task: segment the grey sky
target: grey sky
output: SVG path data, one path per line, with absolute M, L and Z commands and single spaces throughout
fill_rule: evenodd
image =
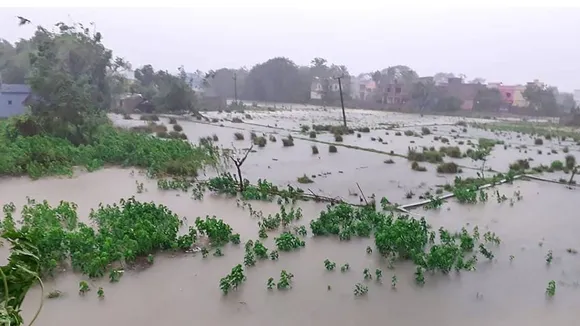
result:
M 182 63 L 188 71 L 246 66 L 250 68 L 255 64 L 276 56 L 285 56 L 302 65 L 308 64 L 313 57 L 323 57 L 333 63 L 346 65 L 353 74 L 381 69 L 393 65 L 402 64 L 410 66 L 421 75 L 431 75 L 437 72 L 465 73 L 469 78 L 482 77 L 489 82 L 524 83 L 536 78 L 567 91 L 580 88 L 580 8 L 503 8 L 469 9 L 397 8 L 370 2 L 351 1 L 340 4 L 336 8 L 320 6 L 310 7 L 297 0 L 294 8 L 252 7 L 208 7 L 200 8 L 165 9 L 161 8 L 126 9 L 84 8 L 53 8 L 49 9 L 27 8 L 0 8 L 0 36 L 12 42 L 22 37 L 29 37 L 34 30 L 34 26 L 18 27 L 15 15 L 27 17 L 35 24 L 49 25 L 58 21 L 95 22 L 105 38 L 105 42 L 116 54 L 129 60 L 134 67 L 149 63 L 157 69 L 175 70 Z

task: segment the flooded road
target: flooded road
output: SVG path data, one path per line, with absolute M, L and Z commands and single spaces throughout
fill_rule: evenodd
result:
M 292 226 L 305 225 L 309 233 L 305 248 L 292 252 L 281 252 L 279 261 L 264 260 L 247 269 L 247 280 L 239 290 L 223 297 L 218 282 L 237 264 L 243 262 L 244 246 L 226 245 L 223 258 L 190 253 L 173 257 L 166 253 L 158 254 L 151 268 L 138 272 L 127 271 L 119 283 L 109 283 L 107 277 L 89 282 L 93 290 L 84 297 L 78 296 L 78 282 L 86 277 L 68 271 L 45 283 L 46 291 L 59 290 L 65 294 L 59 298 L 45 300 L 44 307 L 35 325 L 90 326 L 115 325 L 138 326 L 202 324 L 207 325 L 355 325 L 359 324 L 430 325 L 574 325 L 580 317 L 580 256 L 566 252 L 568 248 L 580 249 L 580 221 L 577 208 L 580 190 L 571 190 L 561 185 L 517 180 L 513 185 L 505 185 L 488 190 L 489 200 L 486 204 L 462 205 L 452 199 L 437 210 L 415 209 L 412 214 L 424 216 L 435 229 L 444 226 L 453 231 L 465 227 L 470 230 L 477 225 L 482 232 L 489 229 L 501 238 L 501 245 L 493 250 L 495 257 L 491 262 L 481 257 L 475 272 L 426 275 L 426 284 L 422 287 L 415 285 L 414 264 L 396 263 L 394 269 L 389 269 L 386 261 L 376 253 L 368 255 L 364 248 L 375 245 L 372 239 L 355 239 L 345 242 L 327 238 L 311 238 L 309 221 L 317 217 L 326 205 L 309 202 L 299 202 L 305 218 Z M 350 192 L 358 192 L 357 181 L 366 193 L 404 202 L 404 193 L 411 190 L 419 193 L 453 180 L 456 175 L 438 175 L 433 165 L 426 163 L 428 172 L 413 172 L 407 159 L 394 157 L 395 164 L 384 164 L 387 155 L 342 147 L 334 154 L 328 153 L 326 145 L 319 144 L 320 155 L 312 155 L 309 141 L 296 139 L 293 147 L 283 148 L 279 140 L 251 154 L 242 169 L 249 180 L 265 178 L 279 185 L 298 184 L 295 179 L 302 175 L 330 174 L 314 178 L 315 183 L 299 186 L 320 193 L 348 198 Z M 141 201 L 152 201 L 166 206 L 192 224 L 197 216 L 217 215 L 241 234 L 242 242 L 258 238 L 257 219 L 236 204 L 236 200 L 208 194 L 200 201 L 183 192 L 158 190 L 156 182 L 130 169 L 111 168 L 90 173 L 79 172 L 74 178 L 47 178 L 31 182 L 28 178 L 0 178 L 0 204 L 11 202 L 22 208 L 28 197 L 56 204 L 61 200 L 77 202 L 80 219 L 86 222 L 90 209 L 134 196 Z M 181 122 L 191 141 L 217 133 L 220 146 L 231 147 L 235 130 L 218 126 Z M 294 274 L 292 290 L 266 290 L 268 277 L 278 279 L 281 269 Z M 26 321 L 34 315 L 41 297 L 40 288 L 36 287 L 27 294 L 23 310 Z M 383 283 L 362 280 L 364 268 L 383 270 Z M 327 271 L 322 262 L 326 259 L 351 266 L 348 272 Z M 253 207 L 266 215 L 279 210 L 275 203 L 251 202 Z M 518 190 L 524 199 L 497 203 L 493 195 L 496 190 L 511 199 Z M 358 282 L 368 285 L 368 296 L 355 298 L 352 291 Z M 556 280 L 558 290 L 553 298 L 546 298 L 545 289 L 550 280 Z M 254 127 L 244 126 L 247 140 L 235 143 L 238 148 L 249 147 L 249 131 Z M 496 154 L 503 161 L 491 164 L 503 165 L 520 157 L 513 152 L 513 158 Z M 276 233 L 270 233 L 264 244 L 272 250 Z M 549 250 L 553 251 L 554 261 L 548 266 L 544 258 Z M 95 292 L 100 285 L 105 290 L 105 299 L 99 300 Z M 394 274 L 398 280 L 396 291 L 391 288 L 390 281 Z M 138 183 L 144 183 L 144 192 L 137 193 Z M 475 171 L 467 170 L 461 176 L 473 176 Z M 288 132 L 270 131 L 278 137 Z M 496 148 L 493 153 L 504 153 L 504 148 Z M 466 133 L 473 139 L 480 137 Z

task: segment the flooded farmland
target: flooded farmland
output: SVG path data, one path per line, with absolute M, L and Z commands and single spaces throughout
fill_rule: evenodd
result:
M 153 264 L 143 271 L 127 271 L 119 283 L 110 283 L 106 277 L 90 280 L 91 288 L 103 287 L 107 296 L 101 300 L 94 294 L 78 296 L 78 285 L 86 276 L 67 271 L 45 281 L 45 291 L 60 290 L 64 295 L 54 299 L 44 299 L 44 308 L 34 325 L 158 325 L 164 323 L 184 325 L 194 322 L 203 324 L 278 325 L 352 325 L 362 323 L 392 322 L 396 324 L 465 325 L 519 325 L 572 324 L 580 315 L 577 304 L 580 297 L 580 258 L 574 251 L 580 248 L 580 230 L 576 201 L 580 196 L 580 188 L 552 183 L 527 180 L 519 180 L 485 190 L 489 198 L 485 203 L 462 204 L 451 198 L 438 208 L 427 210 L 420 207 L 410 211 L 414 217 L 424 216 L 433 229 L 444 227 L 452 231 L 477 227 L 481 232 L 492 231 L 502 240 L 499 246 L 493 246 L 493 259 L 480 258 L 474 271 L 426 274 L 423 287 L 416 284 L 414 263 L 398 262 L 392 266 L 376 251 L 369 255 L 364 248 L 375 246 L 372 237 L 340 241 L 335 237 L 313 237 L 308 224 L 326 208 L 325 203 L 299 201 L 295 205 L 302 209 L 303 219 L 293 222 L 292 226 L 304 225 L 308 230 L 305 247 L 291 252 L 280 252 L 279 261 L 263 260 L 246 269 L 247 279 L 239 289 L 224 296 L 219 288 L 220 279 L 245 260 L 243 245 L 228 244 L 223 248 L 224 256 L 202 258 L 201 253 L 158 253 Z M 251 145 L 251 133 L 276 137 L 262 148 L 255 146 L 242 167 L 243 175 L 253 183 L 262 178 L 281 186 L 292 185 L 325 197 L 340 198 L 356 204 L 373 197 L 400 204 L 417 202 L 427 192 L 445 194 L 444 185 L 453 183 L 456 176 L 476 178 L 482 163 L 467 157 L 443 158 L 462 167 L 461 174 L 437 173 L 437 163 L 421 162 L 426 172 L 414 171 L 406 157 L 409 148 L 456 146 L 465 152 L 482 137 L 501 141 L 492 150 L 485 164 L 485 176 L 507 171 L 510 164 L 519 159 L 529 159 L 530 166 L 548 165 L 571 154 L 577 156 L 580 148 L 573 139 L 544 139 L 542 144 L 535 144 L 536 136 L 511 132 L 495 132 L 457 123 L 460 118 L 348 110 L 348 126 L 358 130 L 338 142 L 330 132 L 319 132 L 314 139 L 300 127 L 327 124 L 340 125 L 342 117 L 338 109 L 294 108 L 290 110 L 204 113 L 212 121 L 178 121 L 191 142 L 211 135 L 219 147 L 244 149 Z M 93 172 L 76 171 L 74 177 L 44 178 L 34 181 L 25 177 L 0 179 L 0 204 L 12 202 L 18 207 L 25 205 L 28 197 L 56 204 L 62 200 L 78 203 L 78 217 L 86 223 L 91 209 L 134 196 L 140 201 L 164 204 L 191 225 L 197 216 L 216 215 L 241 235 L 242 243 L 258 237 L 258 219 L 234 199 L 207 193 L 203 200 L 192 199 L 191 193 L 173 190 L 158 190 L 157 181 L 132 168 L 107 168 Z M 266 290 L 267 278 L 278 278 L 282 269 L 295 274 L 290 290 Z M 36 287 L 27 294 L 23 310 L 25 320 L 31 320 L 42 298 L 40 288 Z M 252 208 L 266 215 L 278 212 L 280 207 L 274 202 L 251 201 Z M 325 270 L 324 259 L 351 266 L 347 272 Z M 365 268 L 383 271 L 383 281 L 362 279 Z M 115 124 L 129 127 L 146 123 L 114 116 Z M 368 286 L 368 294 L 356 298 L 352 292 L 357 282 Z M 570 177 L 561 170 L 540 175 L 552 180 Z M 549 280 L 556 280 L 557 293 L 552 298 L 545 295 Z M 274 238 L 278 232 L 271 232 L 263 242 L 266 247 L 275 248 Z M 294 137 L 294 146 L 283 147 L 281 139 L 290 135 Z M 296 180 L 305 174 L 314 182 L 303 185 Z M 209 178 L 217 173 L 208 169 L 199 179 Z M 244 133 L 244 140 L 235 140 L 234 132 Z M 329 144 L 337 145 L 337 153 L 329 153 Z M 393 275 L 398 279 L 396 289 L 390 285 Z M 319 153 L 313 155 L 312 146 L 317 146 Z M 545 261 L 549 251 L 554 260 Z M 241 119 L 241 123 L 231 122 L 234 117 Z

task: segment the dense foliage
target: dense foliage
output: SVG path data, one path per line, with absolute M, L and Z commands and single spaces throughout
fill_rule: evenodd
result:
M 166 174 L 182 176 L 196 176 L 198 170 L 209 164 L 217 162 L 217 152 L 210 147 L 199 147 L 183 141 L 170 139 L 164 140 L 142 134 L 117 129 L 107 124 L 101 126 L 95 134 L 91 143 L 86 145 L 76 146 L 68 140 L 49 135 L 36 135 L 27 137 L 19 135 L 13 123 L 9 122 L 0 122 L 0 175 L 21 175 L 26 174 L 33 178 L 37 178 L 48 175 L 71 174 L 74 166 L 82 166 L 91 171 L 107 165 L 132 166 L 147 169 L 151 175 L 162 175 Z
M 101 205 L 90 213 L 90 218 L 95 227 L 79 222 L 76 210 L 76 204 L 62 201 L 57 207 L 52 207 L 46 202 L 38 203 L 32 200 L 22 208 L 22 220 L 18 226 L 14 218 L 16 207 L 10 204 L 4 206 L 4 218 L 1 226 L 7 232 L 21 232 L 38 250 L 40 275 L 52 275 L 70 259 L 73 268 L 91 277 L 102 277 L 106 272 L 121 266 L 131 266 L 142 262 L 141 257 L 145 262 L 148 255 L 159 250 L 188 250 L 195 240 L 196 230 L 179 236 L 182 220 L 165 206 L 152 203 L 143 203 L 131 198 L 113 205 Z M 119 279 L 110 275 L 111 280 Z

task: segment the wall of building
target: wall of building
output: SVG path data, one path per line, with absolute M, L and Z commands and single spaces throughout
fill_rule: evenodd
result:
M 24 114 L 26 111 L 26 107 L 23 103 L 28 96 L 28 94 L 22 93 L 0 93 L 0 117 L 4 118 Z

